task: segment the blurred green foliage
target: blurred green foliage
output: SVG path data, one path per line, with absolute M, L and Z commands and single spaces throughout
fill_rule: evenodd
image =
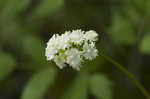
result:
M 33 16 L 37 18 L 39 18 L 43 16 L 43 17 L 47 16 L 51 13 L 53 13 L 62 7 L 62 6 L 64 2 L 63 0 L 43 0 L 39 5 L 38 4 L 36 9 L 35 7 L 35 9 L 31 16 Z
M 53 33 L 62 33 L 66 30 L 78 29 L 89 30 L 94 29 L 100 34 L 100 38 L 96 48 L 104 50 L 105 54 L 114 58 L 120 62 L 118 63 L 124 64 L 137 78 L 141 80 L 145 87 L 150 91 L 150 72 L 149 74 L 150 66 L 149 68 L 150 51 L 150 0 L 101 0 L 30 0 L 0 0 L 0 98 L 5 99 L 114 99 L 143 99 L 142 94 L 135 88 L 131 88 L 135 85 L 130 84 L 115 68 L 110 67 L 111 64 L 107 62 L 99 55 L 94 61 L 86 61 L 80 72 L 74 71 L 71 69 L 60 70 L 55 68 L 57 66 L 52 62 L 47 62 L 45 56 L 45 51 L 46 43 Z M 56 82 L 58 78 L 60 82 Z
M 83 73 L 78 74 L 78 75 L 67 90 L 68 91 L 64 92 L 64 95 L 62 99 L 69 99 L 67 98 L 72 99 L 87 99 L 88 95 L 87 97 L 88 82 L 89 81 L 88 76 L 89 76 L 88 73 L 83 72 Z
M 147 33 L 143 38 L 141 44 L 140 49 L 143 53 L 148 54 L 150 54 L 150 33 Z
M 49 87 L 47 87 L 53 83 L 56 76 L 56 72 L 55 69 L 51 68 L 43 68 L 45 69 L 41 70 L 38 72 L 32 77 L 30 82 L 26 84 L 28 85 L 26 86 L 22 95 L 22 98 L 20 99 L 41 99 L 46 91 L 47 91 Z
M 0 52 L 0 60 L 1 58 L 0 63 L 0 81 L 4 80 L 15 68 L 16 66 L 16 60 L 12 57 L 14 56 L 9 55 L 9 54 L 4 52 Z
M 105 75 L 101 74 L 95 74 L 91 76 L 90 79 L 90 87 L 91 91 L 93 94 L 94 95 L 98 98 L 96 99 L 112 99 L 112 91 L 113 93 L 112 88 L 112 83 L 111 82 Z
M 122 16 L 118 14 L 120 13 L 115 13 L 112 18 L 113 23 L 109 31 L 110 34 L 112 38 L 116 43 L 129 45 L 130 44 L 134 44 L 136 40 L 136 33 L 134 31 L 134 24 L 127 18 L 129 17 Z
M 10 0 L 6 0 L 4 6 L 1 10 L 1 14 L 0 19 L 2 22 L 10 21 L 14 19 L 14 18 L 18 16 L 19 12 L 24 11 L 26 9 L 30 2 L 30 0 L 22 0 L 22 2 L 20 2 L 19 1 L 20 0 L 12 0 L 14 1 Z M 18 5 L 18 1 L 20 3 Z

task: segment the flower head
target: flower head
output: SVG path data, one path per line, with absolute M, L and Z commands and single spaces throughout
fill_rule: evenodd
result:
M 47 45 L 45 54 L 47 58 L 47 60 L 53 60 L 60 69 L 68 65 L 69 66 L 77 70 L 80 70 L 81 65 L 84 59 L 92 60 L 93 59 L 98 55 L 98 51 L 95 46 L 95 42 L 97 39 L 98 34 L 95 31 L 91 30 L 86 32 L 84 31 L 78 30 L 75 30 L 71 31 L 67 31 L 63 34 L 59 35 L 58 34 L 54 34 L 48 42 Z

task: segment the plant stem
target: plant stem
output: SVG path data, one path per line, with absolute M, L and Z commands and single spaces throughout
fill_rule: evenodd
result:
M 135 84 L 146 97 L 148 99 L 150 99 L 150 94 L 148 92 L 139 81 L 135 78 L 133 74 L 128 71 L 128 70 L 118 63 L 112 59 L 107 56 L 106 56 L 102 53 L 100 53 L 101 56 L 105 58 L 105 59 L 113 64 L 115 65 L 113 66 L 116 66 L 118 68 L 128 76 Z

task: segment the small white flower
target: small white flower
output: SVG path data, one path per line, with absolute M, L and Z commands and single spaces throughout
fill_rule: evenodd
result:
M 48 41 L 46 49 L 45 55 L 47 58 L 47 60 L 53 60 L 60 69 L 61 69 L 66 66 L 67 66 L 66 64 L 71 67 L 77 70 L 80 70 L 81 64 L 83 61 L 83 59 L 87 59 L 90 60 L 94 59 L 98 55 L 98 51 L 95 46 L 95 42 L 98 35 L 95 31 L 91 30 L 86 32 L 79 30 L 74 30 L 71 32 L 72 31 L 67 31 L 63 34 L 62 35 L 54 34 L 50 40 Z
M 65 33 L 61 35 L 61 39 L 59 43 L 60 43 L 62 47 L 60 48 L 65 49 L 71 46 L 68 44 L 70 40 L 70 31 L 66 31 Z
M 47 58 L 47 60 L 52 60 L 57 52 L 57 50 L 53 48 L 48 48 L 50 47 L 46 48 L 46 53 L 45 54 Z
M 73 43 L 78 44 L 82 44 L 82 43 L 84 39 L 84 31 L 78 30 L 73 30 L 71 34 L 70 33 L 70 38 Z
M 52 37 L 47 44 L 46 51 L 45 56 L 46 54 L 47 60 L 52 60 L 53 59 L 55 55 L 58 51 L 56 48 L 55 39 L 56 41 L 56 35 L 53 35 Z
M 98 34 L 94 31 L 92 30 L 88 31 L 85 33 L 85 39 L 88 40 L 92 41 L 96 41 L 97 39 Z
M 78 70 L 79 70 L 79 68 L 81 64 L 82 59 L 80 55 L 81 55 L 81 52 L 76 49 L 77 48 L 73 48 L 71 49 L 66 51 L 65 53 L 67 56 L 67 62 L 66 60 L 67 64 L 68 64 L 72 67 Z
M 54 61 L 60 69 L 61 69 L 66 66 L 65 64 L 66 60 L 65 62 L 65 56 L 61 54 L 60 55 L 56 55 L 54 58 Z
M 83 46 L 83 56 L 87 59 L 91 60 L 97 57 L 95 56 L 98 56 L 98 51 L 95 47 L 95 44 L 93 42 L 90 44 L 85 43 Z

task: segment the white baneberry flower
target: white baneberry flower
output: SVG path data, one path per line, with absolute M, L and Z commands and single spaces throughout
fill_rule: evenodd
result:
M 61 69 L 66 66 L 65 61 L 66 63 L 65 58 L 66 57 L 62 54 L 58 55 L 57 54 L 54 58 L 54 61 L 59 68 Z
M 76 44 L 80 44 L 81 45 L 84 39 L 84 31 L 78 30 L 73 30 L 71 34 L 70 33 L 70 38 L 72 42 Z
M 67 31 L 63 34 L 59 35 L 58 34 L 54 34 L 50 40 L 48 41 L 46 49 L 45 55 L 47 58 L 47 60 L 53 60 L 60 69 L 62 69 L 64 67 L 69 66 L 77 70 L 80 70 L 81 65 L 83 61 L 83 59 L 91 60 L 95 58 L 98 54 L 98 51 L 95 46 L 95 42 L 97 39 L 98 34 L 95 31 L 91 30 L 86 32 L 79 30 L 75 30 L 71 31 Z
M 79 70 L 81 68 L 79 68 L 81 64 L 82 58 L 81 57 L 81 53 L 82 52 L 78 51 L 78 49 L 74 48 L 71 49 L 66 51 L 65 53 L 67 57 L 67 61 L 66 59 L 67 64 L 71 64 L 69 65 L 75 69 Z
M 92 41 L 96 41 L 97 39 L 98 34 L 94 31 L 92 30 L 88 31 L 85 33 L 85 39 L 88 40 Z
M 92 60 L 92 59 L 96 58 L 97 55 L 98 57 L 98 51 L 95 47 L 95 45 L 92 41 L 91 44 L 85 43 L 83 46 L 83 55 L 85 58 L 86 59 Z
M 65 33 L 61 35 L 61 40 L 62 41 L 58 42 L 62 44 L 62 49 L 66 49 L 66 48 L 70 47 L 70 44 L 68 44 L 70 40 L 70 31 L 66 31 Z
M 46 49 L 46 53 L 45 54 L 47 58 L 47 60 L 52 60 L 53 59 L 55 55 L 58 51 L 56 48 L 56 42 L 55 44 L 56 40 L 56 35 L 53 35 L 51 39 L 48 41 Z

